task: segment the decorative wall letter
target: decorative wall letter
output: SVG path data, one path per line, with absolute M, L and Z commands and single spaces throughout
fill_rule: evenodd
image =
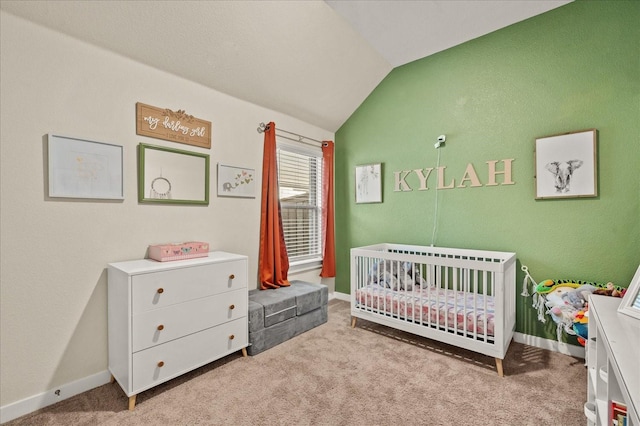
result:
M 473 166 L 471 163 L 468 163 L 467 167 L 463 176 L 457 188 L 462 188 L 466 187 L 464 183 L 465 181 L 470 180 L 471 182 L 471 187 L 477 187 L 482 186 L 481 182 L 480 182 Z
M 444 185 L 444 170 L 447 168 L 443 166 L 439 167 L 438 168 L 438 189 L 450 189 L 455 187 L 455 181 L 456 180 L 452 179 L 451 183 L 447 186 Z
M 425 176 L 422 172 L 422 169 L 415 169 L 414 171 L 420 180 L 420 186 L 419 190 L 428 190 L 427 181 L 428 178 L 433 168 L 428 168 L 424 170 L 428 171 L 427 172 Z
M 412 190 L 406 182 L 405 180 L 407 176 L 411 171 L 402 171 L 398 172 L 394 172 L 395 183 L 394 188 L 394 192 L 407 191 L 412 191 Z
M 498 185 L 495 178 L 497 174 L 504 174 L 503 185 L 511 185 L 515 183 L 511 179 L 511 164 L 514 159 L 505 159 L 501 160 L 504 164 L 504 171 L 500 172 L 496 172 L 496 164 L 498 160 L 491 161 L 487 161 L 489 168 L 488 177 L 489 175 L 489 181 L 486 186 L 494 186 Z

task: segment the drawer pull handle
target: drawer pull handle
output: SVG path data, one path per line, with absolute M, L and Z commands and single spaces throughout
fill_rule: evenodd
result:
M 229 279 L 233 280 L 234 278 L 235 280 L 235 275 L 233 274 L 232 273 L 229 277 Z
M 157 330 L 160 331 L 164 329 L 164 325 L 160 324 L 162 325 L 158 325 Z
M 164 362 L 163 361 L 159 361 L 161 362 L 158 362 L 157 366 L 160 368 L 164 366 Z
M 232 340 L 236 337 L 232 334 L 232 335 L 229 336 L 229 339 Z
M 235 305 L 233 304 L 232 303 L 229 307 L 230 311 L 231 310 L 235 309 Z
M 158 288 L 157 290 L 157 294 L 158 293 L 160 294 L 164 292 L 164 289 L 162 288 Z

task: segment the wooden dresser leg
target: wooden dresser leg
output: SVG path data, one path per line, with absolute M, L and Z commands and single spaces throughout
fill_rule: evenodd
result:
M 242 348 L 242 353 L 243 357 L 247 357 L 248 355 L 247 356 L 247 351 L 246 347 L 244 348 Z
M 357 319 L 356 317 L 352 317 L 351 326 L 353 328 L 355 328 Z
M 504 377 L 503 370 L 503 360 L 498 358 L 495 358 L 497 372 L 500 377 Z
M 133 411 L 135 407 L 136 400 L 136 396 L 138 395 L 134 395 L 129 397 L 129 405 L 128 407 L 129 411 Z

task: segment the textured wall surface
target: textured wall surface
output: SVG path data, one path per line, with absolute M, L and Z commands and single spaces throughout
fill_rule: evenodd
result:
M 275 121 L 277 126 L 321 139 L 333 139 L 332 133 L 264 108 L 239 100 L 32 24 L 2 12 L 1 17 L 1 168 L 1 284 L 0 407 L 107 370 L 107 263 L 144 257 L 149 244 L 186 241 L 208 241 L 213 249 L 249 255 L 250 284 L 256 285 L 260 214 L 260 193 L 253 198 L 217 198 L 217 163 L 257 169 L 257 189 L 261 187 L 262 137 L 256 130 L 260 122 Z M 124 146 L 124 201 L 61 200 L 47 198 L 45 139 L 51 133 Z M 145 205 L 137 202 L 136 146 L 141 142 L 210 154 L 210 204 L 206 206 Z M 213 122 L 211 150 L 139 136 L 135 133 L 135 105 L 137 101 L 172 110 L 183 109 L 189 114 Z M 317 272 L 304 274 L 302 279 L 320 282 Z
M 336 181 L 348 183 L 336 188 L 338 265 L 336 291 L 349 292 L 349 248 L 368 244 L 386 242 L 516 251 L 519 265 L 526 264 L 535 280 L 565 278 L 628 285 L 640 261 L 640 178 L 640 29 L 640 3 L 578 1 L 394 70 L 336 133 Z M 534 181 L 534 150 L 535 138 L 591 128 L 598 128 L 599 194 L 596 198 L 535 200 Z M 428 179 L 429 190 L 420 191 L 416 174 L 405 179 L 413 191 L 394 192 L 394 171 L 435 168 L 438 162 L 435 141 L 443 133 L 448 138 L 440 153 L 445 185 L 462 181 L 468 164 L 472 164 L 482 185 L 474 188 L 465 180 L 465 188 L 435 190 L 437 182 L 435 171 Z M 355 204 L 354 171 L 356 164 L 383 163 L 383 204 Z M 555 339 L 555 329 L 551 320 L 545 325 L 538 322 L 530 298 L 517 297 L 517 328 L 519 332 Z M 499 174 L 496 186 L 489 186 L 487 161 L 512 159 L 512 185 L 503 185 Z M 523 275 L 519 269 L 517 284 L 520 288 Z M 434 221 L 436 195 L 438 199 L 437 216 Z

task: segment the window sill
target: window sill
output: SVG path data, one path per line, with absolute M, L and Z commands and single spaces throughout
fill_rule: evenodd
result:
M 319 269 L 322 267 L 322 258 L 314 258 L 312 259 L 308 259 L 290 262 L 290 266 L 289 271 L 292 272 L 302 272 L 310 270 Z

